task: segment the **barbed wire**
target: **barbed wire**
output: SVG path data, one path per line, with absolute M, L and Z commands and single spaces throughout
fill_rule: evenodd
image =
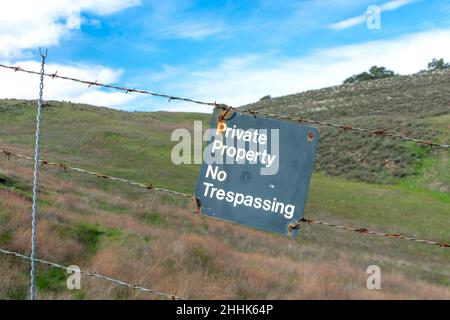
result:
M 30 292 L 31 300 L 35 300 L 36 262 L 63 269 L 77 272 L 89 276 L 112 282 L 129 288 L 162 296 L 173 299 L 182 299 L 177 296 L 157 291 L 88 271 L 75 270 L 70 267 L 66 267 L 60 264 L 36 258 L 36 232 L 38 177 L 39 165 L 48 165 L 63 168 L 65 172 L 69 170 L 138 187 L 188 198 L 192 198 L 193 203 L 197 205 L 196 212 L 200 213 L 202 208 L 199 199 L 193 195 L 168 189 L 156 187 L 151 184 L 145 184 L 122 178 L 114 177 L 101 173 L 67 165 L 60 162 L 52 162 L 40 159 L 39 150 L 41 114 L 44 77 L 56 78 L 88 85 L 89 88 L 93 86 L 122 91 L 127 94 L 132 93 L 144 94 L 168 99 L 169 101 L 176 100 L 214 107 L 223 111 L 219 117 L 219 121 L 224 121 L 227 114 L 232 110 L 241 113 L 247 112 L 253 116 L 262 115 L 266 117 L 294 121 L 300 123 L 306 123 L 368 134 L 369 136 L 390 137 L 413 142 L 432 147 L 450 148 L 450 145 L 437 143 L 423 139 L 411 138 L 399 133 L 390 133 L 388 129 L 374 130 L 327 122 L 318 121 L 297 117 L 270 113 L 248 109 L 238 109 L 228 105 L 215 102 L 208 102 L 153 92 L 146 90 L 133 89 L 114 85 L 100 83 L 96 81 L 89 81 L 58 75 L 56 70 L 53 74 L 44 73 L 44 65 L 47 54 L 43 55 L 40 49 L 42 60 L 42 66 L 40 72 L 25 69 L 18 67 L 0 64 L 0 67 L 26 73 L 40 76 L 40 90 L 38 104 L 35 158 L 11 152 L 0 148 L 0 153 L 4 153 L 8 159 L 12 156 L 34 162 L 33 208 L 32 215 L 32 238 L 31 257 L 19 253 L 0 248 L 0 253 L 11 255 L 24 259 L 31 260 L 31 283 Z M 370 234 L 390 238 L 396 238 L 414 242 L 442 247 L 450 248 L 449 244 L 406 236 L 402 234 L 388 234 L 363 228 L 358 228 L 321 221 L 303 218 L 288 227 L 289 234 L 302 228 L 303 223 L 321 225 L 363 234 Z
M 93 176 L 100 178 L 107 179 L 131 185 L 150 190 L 161 192 L 168 193 L 183 197 L 187 197 L 191 198 L 192 196 L 185 193 L 180 192 L 158 187 L 155 187 L 151 184 L 145 184 L 137 182 L 122 178 L 115 177 L 100 173 L 71 166 L 58 162 L 52 162 L 44 160 L 39 160 L 40 164 L 62 168 L 66 172 L 69 170 Z M 23 155 L 11 152 L 4 149 L 0 148 L 0 153 L 2 153 L 9 158 L 12 156 L 30 161 L 33 161 L 33 158 Z
M 44 264 L 49 266 L 66 270 L 74 272 L 74 271 L 87 276 L 111 282 L 117 285 L 125 286 L 131 289 L 156 295 L 165 297 L 174 300 L 186 300 L 180 297 L 175 294 L 171 294 L 151 289 L 138 285 L 133 284 L 120 280 L 93 272 L 82 270 L 75 269 L 64 266 L 58 263 L 48 261 L 36 258 L 35 261 L 39 263 Z M 0 248 L 0 253 L 13 256 L 27 260 L 33 259 L 29 256 L 24 255 L 20 253 Z
M 257 114 L 262 115 L 266 117 L 278 119 L 288 120 L 307 123 L 322 126 L 330 127 L 340 129 L 347 131 L 353 131 L 362 133 L 367 134 L 372 136 L 397 138 L 402 140 L 414 142 L 424 146 L 436 147 L 441 148 L 450 148 L 450 144 L 444 144 L 433 142 L 428 140 L 413 138 L 397 133 L 388 132 L 388 129 L 373 130 L 346 125 L 320 121 L 306 119 L 303 117 L 288 116 L 258 111 L 251 109 L 232 109 L 236 112 L 244 113 L 248 113 L 256 117 Z
M 356 228 L 343 225 L 316 220 L 302 218 L 295 224 L 289 227 L 290 233 L 294 230 L 301 229 L 303 223 L 309 224 L 309 225 L 313 224 L 326 226 L 344 230 L 361 233 L 362 234 L 369 234 L 389 238 L 396 238 L 414 242 L 418 243 L 422 243 L 431 245 L 435 245 L 441 247 L 450 248 L 450 244 L 428 240 L 421 239 L 413 237 L 409 237 L 404 235 L 400 233 L 384 233 L 367 229 L 368 228 Z
M 355 232 L 362 234 L 369 234 L 381 236 L 389 238 L 395 238 L 425 244 L 438 246 L 442 248 L 450 248 L 450 244 L 428 240 L 419 239 L 414 237 L 406 236 L 400 233 L 383 233 L 365 228 L 357 228 L 321 221 L 302 218 L 301 220 L 289 227 L 289 232 L 300 229 L 303 223 L 313 224 L 331 227 L 344 230 Z M 155 187 L 151 184 L 149 185 L 121 178 L 114 177 L 100 173 L 74 167 L 58 162 L 50 162 L 45 160 L 41 160 L 42 164 L 61 168 L 66 172 L 70 170 L 96 177 L 107 179 L 122 183 L 160 192 L 166 193 L 192 199 L 192 200 L 197 207 L 197 212 L 200 212 L 201 204 L 199 200 L 193 195 L 168 189 Z M 0 148 L 0 153 L 3 153 L 9 160 L 12 156 L 14 157 L 31 161 L 33 160 L 32 158 L 27 156 L 8 151 L 8 150 Z
M 168 99 L 169 101 L 176 100 L 198 104 L 202 105 L 213 106 L 219 105 L 215 102 L 206 102 L 193 99 L 174 96 L 166 94 L 158 93 L 150 91 L 133 88 L 128 88 L 114 85 L 104 84 L 97 81 L 90 81 L 78 79 L 76 78 L 58 75 L 56 70 L 56 72 L 52 74 L 46 73 L 44 75 L 53 79 L 57 78 L 58 79 L 66 80 L 84 84 L 89 86 L 87 87 L 101 87 L 116 90 L 122 91 L 126 93 L 136 93 L 154 96 Z M 35 71 L 24 69 L 18 66 L 8 66 L 0 63 L 0 67 L 10 69 L 16 72 L 21 72 L 31 74 L 38 75 L 41 73 Z
M 286 120 L 302 123 L 306 123 L 335 128 L 347 131 L 357 132 L 379 137 L 389 137 L 412 142 L 425 146 L 441 148 L 450 148 L 450 144 L 444 144 L 435 142 L 425 139 L 415 138 L 409 137 L 399 133 L 389 132 L 387 128 L 374 130 L 346 125 L 308 119 L 303 117 L 282 115 L 259 111 L 252 109 L 236 108 L 223 103 L 212 102 L 208 102 L 165 94 L 144 90 L 100 83 L 96 81 L 81 80 L 76 78 L 58 75 L 56 70 L 56 72 L 52 74 L 47 73 L 43 74 L 48 77 L 71 81 L 88 85 L 88 87 L 101 87 L 121 91 L 127 93 L 136 93 L 154 96 L 168 99 L 169 101 L 176 100 L 208 106 L 214 107 L 229 111 L 232 110 L 241 113 L 249 113 L 255 117 L 259 115 L 270 118 Z M 40 72 L 24 69 L 19 66 L 11 66 L 0 64 L 1 68 L 9 69 L 17 72 L 21 72 L 30 74 L 39 75 Z

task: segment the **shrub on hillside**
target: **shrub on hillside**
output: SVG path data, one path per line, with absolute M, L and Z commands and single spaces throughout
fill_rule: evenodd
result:
M 369 70 L 369 72 L 363 72 L 359 74 L 351 76 L 345 80 L 344 79 L 344 84 L 357 83 L 357 82 L 366 81 L 391 77 L 398 75 L 394 73 L 394 71 L 386 69 L 385 67 L 372 66 Z
M 428 70 L 432 71 L 437 70 L 441 70 L 450 69 L 450 64 L 445 62 L 444 59 L 440 58 L 442 59 L 434 59 L 429 63 L 428 64 Z

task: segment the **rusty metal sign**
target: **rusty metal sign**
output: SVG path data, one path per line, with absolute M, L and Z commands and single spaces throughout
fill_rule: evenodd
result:
M 314 127 L 302 124 L 259 117 L 233 112 L 224 112 L 216 109 L 213 114 L 209 139 L 206 147 L 195 193 L 202 214 L 262 230 L 288 235 L 290 227 L 303 217 L 320 131 Z M 294 230 L 293 235 L 297 234 L 299 230 Z

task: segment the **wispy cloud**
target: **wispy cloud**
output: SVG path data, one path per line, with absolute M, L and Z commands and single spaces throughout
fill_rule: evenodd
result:
M 115 107 L 121 106 L 129 103 L 137 97 L 119 92 L 105 91 L 95 87 L 88 88 L 86 85 L 55 79 L 54 80 L 46 78 L 44 100 L 61 100 L 82 103 L 87 103 L 100 106 Z M 0 82 L 2 85 L 0 88 L 0 97 L 5 98 L 30 99 L 36 99 L 39 78 L 35 76 L 18 72 L 9 72 L 6 70 L 0 72 Z M 118 82 L 123 73 L 122 71 L 95 65 L 69 65 L 47 64 L 45 69 L 49 72 L 53 72 L 57 70 L 59 75 L 68 75 L 82 79 L 96 79 L 100 82 L 105 83 L 114 83 Z M 39 70 L 40 64 L 34 61 L 20 61 L 16 63 L 25 69 L 35 70 Z
M 441 44 L 450 42 L 450 29 L 446 30 L 435 30 L 403 36 L 392 40 L 374 41 L 359 44 L 316 50 L 305 56 L 288 58 L 282 56 L 258 54 L 226 58 L 222 62 L 207 69 L 197 70 L 185 67 L 179 72 L 172 71 L 172 77 L 167 78 L 165 82 L 164 91 L 209 101 L 216 101 L 238 106 L 256 101 L 267 94 L 278 96 L 340 84 L 345 78 L 368 69 L 374 65 L 384 66 L 401 74 L 411 74 L 426 68 L 427 63 L 434 58 L 441 57 L 450 61 L 450 47 Z M 193 105 L 161 103 L 157 100 L 146 100 L 146 104 L 153 106 L 145 110 L 152 110 L 157 109 L 164 110 L 209 112 L 210 109 Z
M 347 29 L 353 27 L 357 25 L 363 24 L 367 19 L 367 15 L 363 15 L 355 17 L 354 17 L 338 22 L 328 26 L 330 29 L 339 30 Z
M 99 22 L 94 19 L 87 20 L 80 15 L 85 11 L 97 16 L 109 15 L 140 4 L 140 0 L 61 0 L 57 1 L 47 0 L 36 1 L 32 0 L 17 0 L 11 2 L 5 1 L 0 12 L 0 61 L 6 64 L 16 65 L 33 70 L 39 70 L 39 63 L 27 60 L 28 50 L 42 46 L 46 47 L 57 46 L 62 39 L 70 34 L 71 29 L 85 23 L 98 24 Z M 131 101 L 135 98 L 119 93 L 102 91 L 97 88 L 88 89 L 82 85 L 58 81 L 46 81 L 45 99 L 63 100 L 109 106 L 117 106 Z M 37 78 L 29 75 L 18 73 L 11 73 L 4 70 L 0 73 L 0 98 L 14 98 L 35 99 Z M 69 65 L 47 64 L 47 70 L 57 70 L 61 74 L 71 75 L 83 79 L 97 79 L 106 83 L 118 81 L 123 72 L 98 65 Z
M 0 58 L 7 58 L 14 56 L 21 55 L 24 50 L 41 46 L 57 46 L 62 38 L 70 33 L 70 29 L 84 20 L 79 16 L 83 12 L 89 12 L 95 15 L 109 15 L 130 7 L 139 5 L 141 0 L 61 0 L 57 1 L 47 0 L 36 1 L 32 0 L 17 0 L 13 1 L 3 1 L 1 6 L 0 15 Z
M 418 1 L 416 0 L 393 0 L 395 1 L 390 1 L 381 5 L 381 10 L 384 11 L 391 11 L 395 10 L 404 6 Z
M 210 36 L 218 34 L 224 32 L 225 28 L 222 24 L 210 22 L 186 22 L 162 28 L 159 32 L 163 37 L 186 39 L 200 40 Z
M 335 23 L 328 25 L 328 28 L 335 30 L 342 30 L 346 29 L 365 23 L 370 14 L 371 13 L 367 13 L 367 12 L 359 16 L 354 17 Z M 393 0 L 383 4 L 379 7 L 382 12 L 393 11 L 398 9 L 402 7 L 413 3 L 419 0 Z

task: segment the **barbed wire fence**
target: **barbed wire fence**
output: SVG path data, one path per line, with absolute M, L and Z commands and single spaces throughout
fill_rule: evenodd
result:
M 11 66 L 0 64 L 0 68 L 41 76 L 41 82 L 40 93 L 38 103 L 38 119 L 35 158 L 13 152 L 4 148 L 0 148 L 0 153 L 4 154 L 8 160 L 12 157 L 35 162 L 35 171 L 34 196 L 37 197 L 37 177 L 39 166 L 51 166 L 61 168 L 64 172 L 71 171 L 117 182 L 158 192 L 165 193 L 190 199 L 196 204 L 198 213 L 201 211 L 201 203 L 194 195 L 138 182 L 68 165 L 62 162 L 53 162 L 39 158 L 39 141 L 38 136 L 40 124 L 40 110 L 42 103 L 43 77 L 48 77 L 85 84 L 89 87 L 99 87 L 121 91 L 125 93 L 138 93 L 168 99 L 169 102 L 175 100 L 218 108 L 224 110 L 226 114 L 231 111 L 250 114 L 255 117 L 260 116 L 297 122 L 329 127 L 381 137 L 387 137 L 416 143 L 425 146 L 448 149 L 450 145 L 434 142 L 426 139 L 409 137 L 399 133 L 390 132 L 386 129 L 374 129 L 374 130 L 347 125 L 308 119 L 301 116 L 299 117 L 274 114 L 252 109 L 236 108 L 226 104 L 214 102 L 208 102 L 144 90 L 100 83 L 96 81 L 90 81 L 59 75 L 56 70 L 52 75 L 44 72 L 45 58 L 42 54 L 43 59 L 41 72 L 24 69 L 19 66 Z M 304 224 L 314 224 L 348 231 L 394 239 L 394 238 L 412 242 L 436 246 L 443 248 L 450 248 L 450 244 L 403 235 L 402 233 L 384 233 L 361 227 L 358 228 L 322 221 L 303 218 L 288 228 L 290 232 L 302 228 Z M 20 253 L 0 248 L 0 253 L 28 260 L 32 263 L 30 294 L 32 300 L 35 296 L 35 262 L 67 270 L 73 270 L 57 263 L 36 258 L 36 230 L 35 226 L 37 211 L 33 203 L 32 224 L 32 253 L 30 257 Z M 165 293 L 119 280 L 92 272 L 79 270 L 79 272 L 88 276 L 104 280 L 136 290 L 153 294 L 176 300 L 181 298 L 174 294 Z
M 390 132 L 386 129 L 371 129 L 355 127 L 350 125 L 314 120 L 299 116 L 298 117 L 275 114 L 247 108 L 236 108 L 224 103 L 212 102 L 208 102 L 187 98 L 144 90 L 139 89 L 100 83 L 96 81 L 85 80 L 59 75 L 56 70 L 54 74 L 44 73 L 44 76 L 54 79 L 58 79 L 75 82 L 87 85 L 89 87 L 98 87 L 121 91 L 125 93 L 135 93 L 168 99 L 168 101 L 182 101 L 211 107 L 215 107 L 224 110 L 250 114 L 254 116 L 260 115 L 266 117 L 293 121 L 301 123 L 307 123 L 315 125 L 336 128 L 346 131 L 350 131 L 362 133 L 374 136 L 396 138 L 402 140 L 414 142 L 422 145 L 440 148 L 450 149 L 450 144 L 444 144 L 431 141 L 427 139 L 409 137 L 400 133 Z M 38 71 L 24 69 L 19 66 L 11 66 L 0 64 L 1 68 L 12 70 L 15 72 L 21 72 L 36 75 L 41 75 Z
M 202 209 L 201 205 L 194 195 L 164 188 L 157 187 L 152 184 L 147 184 L 108 175 L 102 173 L 71 166 L 60 162 L 52 162 L 45 160 L 40 160 L 41 165 L 46 166 L 53 166 L 61 169 L 65 172 L 72 171 L 79 173 L 88 175 L 99 178 L 118 182 L 124 184 L 158 192 L 174 195 L 189 199 L 196 205 L 198 210 Z M 344 230 L 356 232 L 364 234 L 369 234 L 391 238 L 396 238 L 409 241 L 437 246 L 445 248 L 450 248 L 450 244 L 443 243 L 429 240 L 424 240 L 413 237 L 406 236 L 400 233 L 383 233 L 362 227 L 357 228 L 348 226 L 344 226 L 332 223 L 303 218 L 296 223 L 290 226 L 289 231 L 300 229 L 303 224 L 313 224 L 331 227 Z M 34 161 L 31 157 L 13 152 L 0 148 L 0 153 L 3 153 L 9 160 L 12 157 L 29 161 Z
M 144 287 L 140 285 L 133 284 L 107 276 L 93 272 L 82 270 L 75 269 L 68 267 L 62 265 L 57 263 L 45 260 L 34 258 L 35 262 L 52 267 L 66 270 L 72 272 L 79 272 L 80 274 L 114 283 L 114 284 L 124 286 L 134 290 L 149 293 L 167 298 L 174 300 L 185 300 L 184 298 L 180 297 L 175 294 L 171 294 L 162 292 Z M 12 251 L 0 248 L 0 253 L 20 258 L 26 260 L 32 260 L 33 258 L 14 251 Z

